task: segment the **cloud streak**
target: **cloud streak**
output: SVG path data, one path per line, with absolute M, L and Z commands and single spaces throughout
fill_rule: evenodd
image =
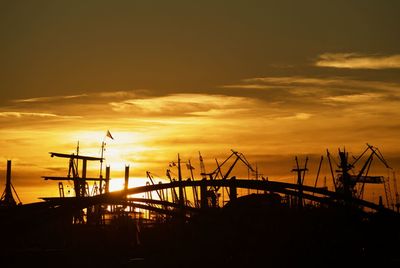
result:
M 335 96 L 327 97 L 322 100 L 325 100 L 330 102 L 347 103 L 362 103 L 374 101 L 377 101 L 384 96 L 383 94 L 373 93 L 363 93 L 361 94 L 353 94 L 347 95 Z
M 207 94 L 172 94 L 170 95 L 157 97 L 129 99 L 117 102 L 111 102 L 110 105 L 115 112 L 124 113 L 131 113 L 133 112 L 148 115 L 179 116 L 198 115 L 200 116 L 221 114 L 226 111 L 233 112 L 239 107 L 249 107 L 257 101 L 255 100 L 244 97 L 238 97 L 225 95 Z
M 279 77 L 260 77 L 243 79 L 241 84 L 221 86 L 224 88 L 258 89 L 271 88 L 293 89 L 294 88 L 322 88 L 329 89 L 327 88 L 336 89 L 344 88 L 357 89 L 369 89 L 376 88 L 382 90 L 399 90 L 400 85 L 397 83 L 382 81 L 378 81 L 364 80 L 345 77 L 338 76 L 330 77 L 287 76 L 281 76 Z
M 16 118 L 29 117 L 48 118 L 57 118 L 70 119 L 83 118 L 80 116 L 71 116 L 59 115 L 51 113 L 47 113 L 29 112 L 18 112 L 12 111 L 14 112 L 8 111 L 10 112 L 0 112 L 0 117 L 7 118 L 11 117 Z
M 19 99 L 13 100 L 13 102 L 18 103 L 32 103 L 45 102 L 60 101 L 58 100 L 72 99 L 84 97 L 86 97 L 89 95 L 85 94 L 80 94 L 78 95 L 72 95 L 60 96 L 42 97 L 33 98 L 23 99 Z
M 316 66 L 321 67 L 341 68 L 350 69 L 396 69 L 400 68 L 400 54 L 390 55 L 386 56 L 380 55 L 364 55 L 356 53 L 325 53 L 320 55 L 315 63 Z

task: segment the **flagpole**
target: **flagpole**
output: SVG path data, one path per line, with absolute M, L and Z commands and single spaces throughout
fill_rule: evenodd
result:
M 105 143 L 103 138 L 101 149 L 101 153 L 100 168 L 100 176 L 99 174 L 100 180 L 100 195 L 102 192 L 102 171 L 103 159 L 104 151 Z
M 106 135 L 103 139 L 101 148 L 101 152 L 100 169 L 100 176 L 99 174 L 100 180 L 100 193 L 102 193 L 102 183 L 103 179 L 102 174 L 102 170 L 103 160 L 105 148 L 106 143 L 105 142 L 106 137 L 108 137 L 112 139 L 114 139 L 111 134 L 109 130 L 108 129 Z

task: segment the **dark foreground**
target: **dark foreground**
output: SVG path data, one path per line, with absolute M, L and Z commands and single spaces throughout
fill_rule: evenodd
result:
M 310 267 L 355 266 L 400 267 L 400 216 L 377 213 L 368 215 L 357 210 L 340 207 L 318 207 L 290 208 L 278 202 L 270 195 L 253 195 L 237 199 L 235 203 L 226 205 L 223 209 L 207 210 L 185 222 L 180 218 L 171 218 L 166 222 L 140 226 L 130 218 L 122 217 L 108 225 L 71 225 L 62 214 L 44 212 L 34 217 L 19 217 L 17 212 L 9 216 L 3 211 L 0 218 L 1 236 L 0 257 L 1 267 L 240 267 L 292 267 L 301 265 Z

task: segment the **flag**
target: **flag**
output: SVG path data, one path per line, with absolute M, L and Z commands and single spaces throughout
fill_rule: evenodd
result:
M 109 130 L 107 130 L 107 132 L 106 137 L 110 137 L 108 138 L 114 139 L 111 134 Z

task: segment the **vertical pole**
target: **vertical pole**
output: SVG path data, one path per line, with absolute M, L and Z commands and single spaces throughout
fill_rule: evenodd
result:
M 105 192 L 108 193 L 109 193 L 110 176 L 110 166 L 107 166 L 106 169 L 105 187 Z
M 103 140 L 101 148 L 101 153 L 100 168 L 100 172 L 99 177 L 102 178 L 102 167 L 103 161 L 104 151 L 105 143 Z
M 301 208 L 303 207 L 303 203 L 302 194 L 303 194 L 302 187 L 302 170 L 300 169 L 297 156 L 295 158 L 296 161 L 297 171 L 298 178 L 297 176 L 297 183 L 299 187 L 298 196 L 298 200 L 297 198 L 298 203 L 298 207 Z
M 80 196 L 86 196 L 86 181 L 87 165 L 87 160 L 85 159 L 83 159 L 82 172 L 82 177 L 80 185 Z
M 189 161 L 188 159 L 189 169 L 191 174 L 191 178 L 193 182 L 194 181 L 193 168 L 191 165 L 190 159 Z
M 104 141 L 102 142 L 101 151 L 100 168 L 100 172 L 99 176 L 100 180 L 100 186 L 99 184 L 100 190 L 100 194 L 102 194 L 103 186 L 103 179 L 102 172 L 103 160 L 104 150 L 105 142 Z
M 9 206 L 14 205 L 16 205 L 16 203 L 14 199 L 12 194 L 11 175 L 11 160 L 7 160 L 6 182 L 6 184 L 5 190 L 1 198 L 4 203 Z
M 6 186 L 5 190 L 6 198 L 9 198 L 9 195 L 12 194 L 11 189 L 11 160 L 7 160 L 7 164 L 6 179 Z
M 87 170 L 87 160 L 85 159 L 83 159 L 82 174 L 82 178 L 84 179 L 86 178 Z
M 327 149 L 327 156 L 328 160 L 331 173 L 333 182 L 333 185 L 336 193 L 337 189 L 336 183 L 334 173 L 332 165 L 329 151 Z
M 323 156 L 321 154 L 321 156 L 318 169 L 316 178 L 314 186 L 315 190 L 317 186 L 317 185 L 320 172 L 323 160 Z M 313 194 L 314 196 L 314 191 Z
M 124 190 L 127 190 L 128 189 L 129 177 L 129 165 L 126 165 L 125 168 L 125 179 Z
M 203 178 L 202 181 L 202 183 L 200 187 L 200 200 L 201 203 L 200 206 L 203 210 L 204 209 L 208 207 L 207 192 L 207 187 L 205 183 L 206 183 L 206 178 Z
M 343 192 L 347 203 L 351 202 L 352 194 L 353 187 L 350 182 L 350 176 L 348 172 L 350 168 L 349 169 L 348 160 L 348 153 L 346 153 L 345 148 L 342 152 L 339 148 L 340 166 L 340 167 L 342 175 L 342 180 Z
M 229 185 L 230 190 L 229 195 L 230 201 L 233 201 L 237 199 L 237 192 L 236 181 L 236 177 L 232 177 L 230 180 L 230 187 Z
M 79 145 L 79 140 L 77 143 L 76 154 L 76 156 L 79 156 L 79 148 L 80 150 Z M 79 168 L 78 170 L 79 166 L 79 161 L 77 157 L 76 164 L 76 170 L 78 173 Z
M 184 208 L 184 196 L 182 184 L 182 180 L 181 167 L 181 162 L 179 154 L 178 155 L 178 171 L 179 187 L 179 204 L 182 209 Z
M 258 175 L 259 177 L 258 170 L 258 165 L 256 162 L 256 169 L 255 176 L 255 180 L 258 181 Z M 259 192 L 258 188 L 256 191 L 257 195 Z

